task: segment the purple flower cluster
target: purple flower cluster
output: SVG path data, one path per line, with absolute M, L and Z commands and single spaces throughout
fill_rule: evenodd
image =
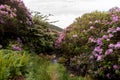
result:
M 113 65 L 113 67 L 115 70 L 119 68 L 117 64 Z
M 107 51 L 106 49 L 105 55 L 108 55 L 112 53 L 113 51 L 113 49 L 108 49 Z
M 14 45 L 13 47 L 12 45 L 12 49 L 16 51 L 20 51 L 23 50 L 19 47 Z
M 6 24 L 6 19 L 10 19 L 10 18 L 14 19 L 16 17 L 18 21 L 18 22 L 26 24 L 30 26 L 31 26 L 33 22 L 32 21 L 31 13 L 29 11 L 24 4 L 22 0 L 10 0 L 6 1 L 4 4 L 0 4 L 0 23 L 2 23 Z M 20 16 L 26 16 L 24 18 L 20 18 L 22 17 Z M 22 15 L 20 13 L 20 11 L 22 11 Z
M 113 49 L 115 46 L 114 44 L 109 44 L 109 48 Z
M 12 49 L 16 51 L 21 51 L 22 49 L 22 41 L 18 36 L 17 40 L 17 44 L 13 45 L 12 44 Z
M 103 35 L 102 39 L 106 39 L 107 40 L 109 38 L 108 35 Z
M 1 3 L 0 8 L 0 23 L 3 23 L 1 24 L 5 23 L 6 19 L 9 18 L 13 18 L 17 16 L 16 13 L 16 9 L 15 8 L 11 8 L 11 7 L 7 5 L 2 5 Z
M 61 41 L 62 42 L 65 37 L 65 33 L 60 32 L 59 35 L 59 36 L 55 43 L 55 48 L 59 48 L 60 46 Z
M 32 19 L 31 14 L 27 8 L 24 4 L 22 0 L 12 0 L 13 4 L 16 3 L 17 3 L 19 8 L 24 9 L 24 11 L 26 15 L 26 19 L 24 20 L 26 20 L 26 24 L 30 26 L 32 25 Z
M 103 57 L 107 55 L 112 54 L 114 51 L 114 49 L 120 49 L 120 41 L 119 41 L 115 44 L 110 43 L 108 46 L 108 48 L 105 52 L 105 54 L 102 54 L 103 50 L 102 47 L 103 43 L 102 40 L 105 40 L 110 41 L 111 38 L 115 36 L 113 34 L 119 31 L 120 31 L 120 27 L 115 28 L 117 29 L 113 28 L 109 28 L 108 31 L 108 35 L 103 35 L 102 38 L 94 39 L 93 36 L 88 39 L 92 42 L 98 43 L 96 44 L 98 45 L 94 48 L 93 52 L 92 52 L 95 57 L 97 57 L 97 61 L 103 60 L 102 59 Z
M 112 15 L 112 20 L 113 22 L 117 22 L 119 19 L 120 18 L 116 15 Z
M 120 49 L 120 42 L 117 42 L 117 44 L 115 44 L 115 48 L 117 49 Z
M 95 47 L 94 51 L 100 54 L 102 53 L 103 49 L 102 50 L 100 46 L 96 46 L 98 47 Z
M 113 53 L 114 49 L 120 49 L 120 42 L 117 42 L 117 44 L 112 44 L 111 42 L 108 46 L 109 50 L 108 48 L 105 52 L 105 55 L 108 55 Z
M 102 46 L 103 45 L 102 38 L 98 38 L 97 40 L 97 44 L 98 46 Z

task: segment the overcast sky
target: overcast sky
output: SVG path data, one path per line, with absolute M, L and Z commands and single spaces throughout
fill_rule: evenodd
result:
M 28 9 L 41 12 L 41 13 L 46 15 L 50 14 L 55 15 L 50 17 L 49 16 L 50 21 L 54 21 L 59 20 L 59 22 L 53 23 L 56 25 L 62 28 L 65 28 L 72 23 L 75 19 L 76 18 L 79 16 L 80 16 L 85 13 L 97 10 L 102 11 L 106 11 L 113 7 L 117 6 L 120 7 L 120 0 L 23 0 L 25 4 L 28 8 Z

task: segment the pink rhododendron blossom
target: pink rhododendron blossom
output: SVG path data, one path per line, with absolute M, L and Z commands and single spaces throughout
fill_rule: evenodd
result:
M 116 46 L 113 44 L 109 44 L 109 48 L 113 48 L 112 49 Z
M 113 34 L 109 34 L 109 38 L 112 38 L 114 35 Z
M 117 22 L 119 19 L 120 18 L 116 15 L 112 15 L 112 20 L 113 22 Z
M 116 42 L 118 43 L 115 45 L 115 48 L 120 49 L 120 42 Z
M 102 46 L 103 45 L 102 38 L 98 38 L 97 40 L 97 44 L 100 46 Z
M 5 5 L 0 4 L 0 22 L 1 24 L 5 24 L 5 21 L 6 23 L 9 17 L 9 20 L 15 18 L 17 16 L 16 13 L 15 8 L 12 8 L 11 6 L 4 4 Z
M 114 64 L 116 65 L 113 65 L 113 67 L 115 70 L 119 68 L 118 65 Z
M 108 35 L 103 35 L 102 39 L 108 39 Z
M 109 28 L 107 32 L 110 33 L 115 33 L 117 31 L 113 28 Z
M 2 9 L 6 7 L 4 5 L 0 5 L 0 9 Z
M 98 47 L 95 47 L 94 51 L 100 53 L 101 54 L 103 50 L 103 49 L 100 48 L 100 46 L 96 46 Z
M 60 44 L 63 39 L 65 35 L 64 33 L 60 33 L 58 40 L 58 44 L 59 42 Z
M 107 51 L 106 49 L 105 55 L 108 55 L 112 53 L 113 51 L 113 49 L 108 49 Z
M 97 61 L 101 61 L 102 59 L 102 55 L 98 55 L 97 60 Z
M 120 27 L 116 27 L 118 28 L 115 30 L 120 31 Z
M 94 29 L 94 26 L 90 26 L 90 29 Z
M 61 41 L 62 42 L 65 36 L 65 34 L 63 33 L 59 33 L 59 36 L 55 43 L 55 48 L 59 48 L 60 46 Z

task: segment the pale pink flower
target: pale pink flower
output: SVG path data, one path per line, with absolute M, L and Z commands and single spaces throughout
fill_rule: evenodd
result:
M 114 64 L 116 65 L 113 65 L 113 67 L 115 70 L 119 68 L 118 65 Z
M 102 39 L 108 39 L 108 35 L 103 35 Z
M 120 31 L 120 27 L 116 27 L 118 28 L 115 30 Z
M 113 44 L 109 44 L 109 48 L 114 48 L 116 46 Z
M 106 49 L 105 55 L 107 55 L 112 54 L 113 50 L 114 49 L 108 49 L 107 51 Z
M 109 34 L 109 38 L 112 38 L 114 35 L 113 34 Z
M 102 59 L 102 55 L 98 55 L 97 60 L 97 61 L 101 61 Z
M 94 29 L 94 26 L 90 26 L 90 29 Z
M 120 42 L 116 42 L 118 43 L 115 45 L 115 48 L 120 49 Z

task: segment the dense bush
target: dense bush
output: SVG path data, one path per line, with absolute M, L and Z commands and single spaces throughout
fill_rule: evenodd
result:
M 40 14 L 38 13 L 40 12 L 33 12 L 33 15 L 31 15 L 31 14 L 27 8 L 25 6 L 22 0 L 3 0 L 1 1 L 0 2 L 0 44 L 4 47 L 2 48 L 6 48 L 11 41 L 15 41 L 19 37 L 22 42 L 24 47 L 26 46 L 28 48 L 32 51 L 34 51 L 39 54 L 39 53 L 46 52 L 52 52 L 54 50 L 53 43 L 56 37 L 56 32 L 58 31 L 49 28 L 50 24 L 47 20 L 48 16 L 44 16 Z
M 47 16 L 42 15 L 38 12 L 34 12 L 33 17 L 33 22 L 34 22 L 32 27 L 31 27 L 30 31 L 28 35 L 28 41 L 25 43 L 31 44 L 28 46 L 31 46 L 32 50 L 33 50 L 37 53 L 39 54 L 45 52 L 45 53 L 48 52 L 46 53 L 51 52 L 54 50 L 54 42 L 57 36 L 57 31 L 53 29 L 49 28 L 50 24 L 49 22 L 48 24 L 47 17 Z
M 24 1 L 18 0 L 1 0 L 0 3 L 0 42 L 3 46 L 6 45 L 7 45 L 8 41 L 7 42 L 8 38 L 13 39 L 15 38 L 16 40 L 17 37 L 26 36 L 28 32 L 28 28 L 32 25 L 32 19 L 31 15 L 29 11 L 25 6 L 23 2 Z
M 85 14 L 81 17 L 77 18 L 75 22 L 68 27 L 63 33 L 61 33 L 57 41 L 56 42 L 56 47 L 62 52 L 63 56 L 64 57 L 68 59 L 66 63 L 67 64 L 73 69 L 76 70 L 77 73 L 75 73 L 81 75 L 85 75 L 87 74 L 92 75 L 93 78 L 102 79 L 112 79 L 110 80 L 116 79 L 114 80 L 120 79 L 119 76 L 119 71 L 120 73 L 119 66 L 120 66 L 119 61 L 119 46 L 120 40 L 119 36 L 120 32 L 120 19 L 119 21 L 120 13 L 120 8 L 116 7 L 111 9 L 107 12 L 98 12 L 98 11 L 86 14 Z

